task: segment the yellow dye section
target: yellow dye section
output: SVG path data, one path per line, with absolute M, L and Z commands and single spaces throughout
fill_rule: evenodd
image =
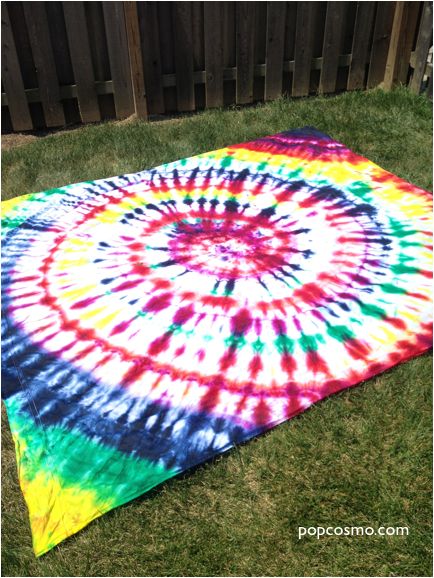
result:
M 30 197 L 30 194 L 25 195 L 1 202 L 1 212 L 3 217 L 6 217 L 13 213 L 19 205 L 20 205 Z
M 20 484 L 28 506 L 33 539 L 33 547 L 36 555 L 40 556 L 67 537 L 77 532 L 85 526 L 92 520 L 100 516 L 113 506 L 109 503 L 101 504 L 94 492 L 87 490 L 83 491 L 75 487 L 63 487 L 57 477 L 51 473 L 40 472 L 29 482 L 24 475 L 20 477 Z

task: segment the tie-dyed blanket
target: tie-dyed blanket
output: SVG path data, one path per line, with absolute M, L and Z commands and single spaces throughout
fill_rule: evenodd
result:
M 28 506 L 35 553 L 39 556 L 107 511 L 137 497 L 171 477 L 293 417 L 326 396 L 356 384 L 426 350 L 431 345 L 430 262 L 431 196 L 311 128 L 282 133 L 171 163 L 152 170 L 27 195 L 4 203 L 3 282 L 3 394 L 16 447 L 20 483 Z

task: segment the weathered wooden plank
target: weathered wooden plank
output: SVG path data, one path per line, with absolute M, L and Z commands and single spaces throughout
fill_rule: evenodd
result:
M 285 62 L 294 60 L 296 26 L 297 2 L 288 2 L 287 6 L 285 24 L 284 61 L 284 71 L 289 73 L 284 77 L 283 93 L 290 94 L 292 93 L 292 73 L 290 73 L 285 69 Z
M 406 84 L 409 80 L 409 64 L 412 50 L 417 38 L 417 26 L 423 3 L 411 0 L 411 1 L 405 3 L 404 19 L 405 23 L 399 45 L 399 53 L 396 72 L 397 82 Z
M 223 67 L 232 67 L 236 65 L 236 6 L 237 2 L 230 2 L 224 1 L 221 2 L 222 8 L 222 22 L 223 56 Z
M 222 21 L 221 2 L 212 2 L 204 2 L 204 35 L 205 47 L 206 91 L 206 107 L 209 108 L 223 106 L 223 61 L 222 38 Z
M 433 6 L 431 0 L 424 3 L 423 13 L 420 24 L 418 38 L 416 46 L 414 59 L 415 61 L 413 73 L 410 84 L 410 88 L 414 93 L 419 94 L 420 91 L 426 65 L 428 53 L 432 41 L 433 27 Z
M 399 83 L 406 83 L 408 75 L 411 51 L 414 39 L 419 12 L 420 2 L 407 1 L 405 2 L 398 2 L 396 7 L 391 37 L 386 65 L 384 80 L 384 87 L 386 90 Z
M 236 4 L 236 66 L 237 70 L 236 87 L 236 100 L 237 104 L 242 104 L 251 103 L 253 99 L 254 65 L 254 34 L 255 12 L 252 8 L 251 2 L 241 1 Z
M 83 122 L 97 122 L 101 119 L 97 96 L 95 88 L 95 82 L 85 15 L 84 6 L 83 2 L 79 1 L 73 2 L 63 2 L 64 15 L 71 59 L 77 91 L 80 115 Z
M 75 83 L 73 68 L 71 59 L 66 28 L 62 1 L 52 1 L 44 2 L 50 38 L 53 49 L 53 55 L 57 77 L 57 83 L 61 86 Z M 77 99 L 69 100 L 62 99 L 63 110 L 66 124 L 76 124 L 82 121 Z
M 405 2 L 396 2 L 396 7 L 394 17 L 388 54 L 386 65 L 383 85 L 385 89 L 390 89 L 396 81 L 396 73 L 400 39 L 405 21 L 404 15 L 405 13 Z
M 97 83 L 101 81 L 107 82 L 111 81 L 111 75 L 107 44 L 102 2 L 94 1 L 85 1 L 84 6 L 86 19 L 89 32 L 89 38 L 94 74 Z M 110 119 L 116 117 L 116 113 L 113 93 L 102 95 L 97 91 L 98 95 L 98 100 L 101 117 L 103 119 Z
M 266 100 L 271 100 L 275 99 L 282 94 L 283 66 L 285 31 L 286 3 L 270 1 L 267 7 L 267 30 L 266 53 L 265 99 Z
M 369 41 L 374 21 L 376 3 L 371 1 L 360 1 L 357 5 L 357 9 L 355 25 L 351 52 L 352 56 L 347 83 L 347 90 L 363 89 L 365 84 L 365 78 L 369 48 Z
M 96 81 L 108 81 L 111 77 L 107 46 L 105 26 L 101 2 L 89 1 L 84 2 L 85 15 L 89 31 L 89 39 L 94 69 L 94 74 Z
M 205 65 L 204 56 L 204 33 L 203 2 L 192 2 L 192 24 L 193 46 L 194 70 L 203 70 Z
M 65 122 L 64 112 L 60 97 L 59 84 L 53 54 L 53 48 L 51 42 L 44 2 L 24 2 L 23 5 L 30 43 L 32 48 L 34 62 L 36 68 L 42 106 L 47 127 L 63 126 Z
M 1 6 L 1 25 L 2 33 L 1 37 L 2 57 L 2 80 L 6 94 L 8 97 L 9 109 L 12 125 L 14 131 L 23 131 L 32 129 L 33 125 L 25 92 L 20 66 L 18 59 L 14 38 L 9 17 L 7 4 L 3 2 Z
M 7 2 L 7 8 L 11 27 L 13 31 L 13 36 L 21 72 L 23 83 L 26 90 L 38 86 L 37 76 L 33 59 L 32 51 L 25 22 L 23 6 L 23 2 Z
M 309 95 L 309 90 L 311 69 L 311 65 L 313 50 L 313 44 L 314 22 L 316 6 L 316 2 L 300 2 L 297 6 L 296 39 L 295 41 L 294 64 L 292 91 L 292 96 L 299 97 Z
M 320 76 L 319 89 L 319 93 L 335 93 L 338 68 L 338 64 L 342 43 L 342 38 L 346 7 L 346 2 L 331 1 L 327 3 L 327 7 L 322 54 L 323 54 L 323 65 Z
M 396 4 L 393 0 L 392 2 L 377 2 L 377 9 L 375 19 L 375 24 L 371 49 L 371 53 L 367 84 L 367 88 L 373 88 L 377 86 L 383 81 L 387 59 Z
M 179 111 L 193 111 L 195 107 L 194 80 L 193 75 L 193 45 L 192 22 L 192 2 L 173 2 L 173 12 L 175 44 L 176 89 L 177 91 L 177 106 Z
M 145 87 L 146 91 L 149 114 L 163 114 L 165 110 L 162 76 L 157 9 L 157 3 L 148 1 L 146 2 L 139 2 L 138 7 L 139 21 L 144 69 Z
M 103 7 L 104 19 L 106 31 L 108 52 L 114 89 L 114 97 L 116 113 L 116 117 L 120 119 L 125 118 L 134 113 L 134 106 L 128 48 L 124 11 L 122 2 L 114 1 L 103 1 Z
M 48 1 L 44 3 L 48 27 L 51 43 L 57 76 L 59 86 L 75 82 L 73 69 L 67 35 L 63 6 L 63 2 L 57 1 Z M 65 102 L 63 104 L 66 116 Z
M 176 67 L 175 62 L 175 48 L 174 37 L 173 14 L 175 2 L 165 1 L 166 0 L 157 2 L 157 9 L 159 29 L 159 36 L 160 44 L 159 48 L 161 55 L 161 66 L 163 74 L 175 74 Z M 177 112 L 177 101 L 176 84 L 173 88 L 164 90 L 164 100 L 166 113 Z
M 137 4 L 135 1 L 125 1 L 124 6 L 125 18 L 127 35 L 133 94 L 135 114 L 139 118 L 147 118 L 148 115 L 145 90 L 143 64 L 139 25 L 138 19 Z

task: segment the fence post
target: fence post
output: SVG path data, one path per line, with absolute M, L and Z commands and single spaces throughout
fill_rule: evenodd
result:
M 148 116 L 144 78 L 144 73 L 141 44 L 138 18 L 137 5 L 136 1 L 124 1 L 124 7 L 126 28 L 128 44 L 131 77 L 134 103 L 135 113 L 138 118 L 147 118 Z
M 66 29 L 72 65 L 77 92 L 78 103 L 81 117 L 83 123 L 90 122 L 96 122 L 101 120 L 97 94 L 95 88 L 95 78 L 93 68 L 84 7 L 84 2 L 63 2 L 63 9 Z
M 426 67 L 428 52 L 431 44 L 432 32 L 433 7 L 431 1 L 426 1 L 424 4 L 424 8 L 420 25 L 418 38 L 415 53 L 415 61 L 413 74 L 410 84 L 410 88 L 412 92 L 419 94 L 424 73 Z
M 312 59 L 313 47 L 314 21 L 315 14 L 317 7 L 316 2 L 302 2 L 297 4 L 297 10 L 296 31 L 294 57 L 294 67 L 292 89 L 292 96 L 297 97 L 307 96 L 309 94 Z
M 286 2 L 276 2 L 268 1 L 267 6 L 266 41 L 266 59 L 265 82 L 265 100 L 273 100 L 279 97 L 282 93 L 283 69 L 285 20 L 286 16 Z
M 242 104 L 251 103 L 253 99 L 254 73 L 254 36 L 255 14 L 255 7 L 250 5 L 250 2 L 242 1 L 236 2 L 236 67 L 237 71 L 236 86 L 236 104 Z
M 399 1 L 396 4 L 391 37 L 386 65 L 384 80 L 384 89 L 389 90 L 396 84 L 400 82 L 406 83 L 411 51 L 413 39 L 415 33 L 420 2 L 415 2 L 407 1 L 403 2 Z
M 1 12 L 2 36 L 1 40 L 2 50 L 2 79 L 8 101 L 8 106 L 11 119 L 13 131 L 31 130 L 33 125 L 25 92 L 23 80 L 10 21 L 7 4 L 3 2 L 1 6 Z
M 222 38 L 222 7 L 220 2 L 204 2 L 204 34 L 205 56 L 206 80 L 205 86 L 206 92 L 206 107 L 210 108 L 223 106 L 223 61 Z
M 192 2 L 173 2 L 173 20 L 175 44 L 175 61 L 177 104 L 178 110 L 181 112 L 195 110 L 194 71 L 192 25 Z
M 27 25 L 28 33 L 38 80 L 39 91 L 47 127 L 56 127 L 65 125 L 65 120 L 64 111 L 60 96 L 60 91 L 55 62 L 53 48 L 50 37 L 49 28 L 45 7 L 45 2 L 24 2 L 23 4 L 25 19 Z
M 134 113 L 134 104 L 128 49 L 123 3 L 116 1 L 104 1 L 102 4 L 105 24 L 109 59 L 113 85 L 116 116 L 118 119 L 125 118 Z

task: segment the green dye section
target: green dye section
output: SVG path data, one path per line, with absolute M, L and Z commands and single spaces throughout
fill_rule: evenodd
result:
M 423 243 L 415 242 L 404 241 L 400 241 L 400 243 L 399 243 L 401 247 L 423 247 L 424 245 Z
M 351 193 L 360 198 L 368 202 L 371 197 L 372 191 L 372 187 L 365 182 L 361 181 L 357 181 L 352 183 L 350 189 Z
M 354 339 L 355 337 L 354 333 L 346 326 L 333 326 L 329 325 L 327 329 L 327 333 L 334 339 L 342 343 L 351 339 Z
M 51 472 L 62 480 L 62 487 L 76 487 L 81 490 L 94 492 L 101 503 L 109 503 L 115 507 L 147 491 L 170 477 L 174 476 L 177 472 L 152 463 L 145 459 L 130 456 L 76 431 L 72 431 L 60 426 L 48 426 L 43 428 L 35 423 L 33 416 L 22 410 L 20 402 L 14 398 L 5 401 L 12 433 L 19 438 L 20 446 L 19 467 L 24 475 L 29 481 L 42 471 Z
M 390 226 L 392 231 L 392 235 L 400 239 L 410 236 L 415 234 L 416 231 L 407 227 L 399 221 L 393 218 L 389 218 Z
M 393 273 L 398 275 L 407 274 L 415 274 L 419 273 L 420 269 L 415 267 L 408 266 L 401 263 L 391 266 L 391 268 L 390 268 Z
M 324 343 L 325 341 L 322 335 L 318 334 L 312 335 L 307 335 L 303 334 L 299 340 L 299 344 L 305 353 L 312 351 L 316 351 L 321 343 Z
M 274 342 L 279 353 L 282 354 L 293 354 L 295 347 L 295 341 L 291 339 L 286 335 L 284 334 L 280 334 Z
M 391 284 L 383 284 L 379 286 L 382 291 L 386 293 L 397 294 L 405 294 L 406 290 L 403 289 Z
M 246 344 L 247 342 L 245 338 L 241 335 L 242 336 L 231 335 L 231 336 L 225 339 L 224 342 L 227 348 L 239 349 L 243 348 Z
M 255 342 L 252 343 L 252 347 L 255 353 L 258 354 L 262 354 L 262 353 L 264 349 L 265 345 L 258 337 Z
M 168 332 L 169 332 L 174 335 L 184 335 L 186 339 L 186 340 L 190 339 L 194 337 L 195 333 L 194 329 L 184 329 L 183 325 L 181 324 L 174 324 L 176 323 L 169 325 Z
M 367 316 L 374 317 L 379 319 L 383 318 L 387 315 L 386 314 L 385 310 L 384 310 L 379 307 L 373 305 L 362 303 L 364 302 L 359 301 L 358 303 L 362 313 Z

